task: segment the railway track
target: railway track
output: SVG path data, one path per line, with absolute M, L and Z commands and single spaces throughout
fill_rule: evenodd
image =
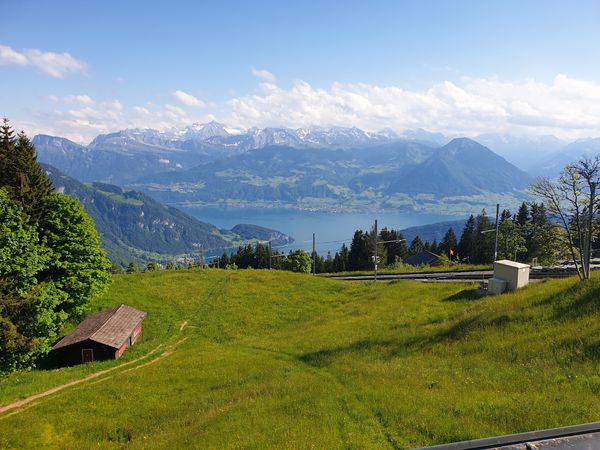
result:
M 465 271 L 431 272 L 387 274 L 377 274 L 377 281 L 388 281 L 404 279 L 416 281 L 441 282 L 448 282 L 455 281 L 466 282 L 473 281 L 477 282 L 484 281 L 493 277 L 493 270 L 467 270 Z M 571 269 L 543 269 L 539 270 L 530 270 L 530 279 L 561 278 L 576 276 L 576 271 Z M 352 275 L 348 276 L 332 276 L 327 278 L 349 281 L 373 281 L 373 275 Z

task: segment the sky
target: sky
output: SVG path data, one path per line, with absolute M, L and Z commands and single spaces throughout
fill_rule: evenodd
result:
M 216 120 L 238 130 L 254 127 L 356 126 L 371 132 L 390 127 L 398 132 L 420 128 L 453 136 L 476 136 L 483 133 L 530 135 L 552 134 L 564 139 L 600 136 L 600 1 L 507 0 L 469 1 L 255 1 L 92 1 L 0 0 L 0 114 L 31 136 L 40 133 L 62 136 L 84 144 L 99 134 L 135 127 L 165 129 Z

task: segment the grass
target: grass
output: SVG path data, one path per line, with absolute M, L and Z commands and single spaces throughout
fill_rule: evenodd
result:
M 600 280 L 597 276 L 584 286 L 573 279 L 543 281 L 514 293 L 496 297 L 478 298 L 469 284 L 422 284 L 405 281 L 386 283 L 350 283 L 282 272 L 209 270 L 205 271 L 178 271 L 116 276 L 110 291 L 94 305 L 97 309 L 123 303 L 148 311 L 143 340 L 116 362 L 100 362 L 72 368 L 16 374 L 0 381 L 0 405 L 100 370 L 131 361 L 162 344 L 173 352 L 135 370 L 115 369 L 111 377 L 81 384 L 45 398 L 14 415 L 0 415 L 0 448 L 309 448 L 404 448 L 595 421 L 600 416 Z M 183 320 L 189 324 L 180 332 Z

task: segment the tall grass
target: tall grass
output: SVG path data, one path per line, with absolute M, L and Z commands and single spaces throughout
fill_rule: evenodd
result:
M 122 448 L 338 448 L 404 448 L 599 420 L 600 402 L 600 281 L 596 276 L 585 285 L 570 279 L 540 282 L 512 294 L 480 298 L 474 294 L 474 287 L 464 284 L 419 284 L 406 281 L 356 284 L 279 271 L 211 271 L 160 272 L 117 276 L 109 293 L 95 305 L 97 309 L 123 303 L 148 311 L 143 341 L 129 350 L 122 361 L 95 363 L 78 367 L 13 375 L 0 382 L 1 404 L 135 358 L 162 344 L 166 347 L 188 337 L 168 355 L 129 373 L 116 370 L 112 377 L 98 383 L 84 383 L 51 396 L 11 417 L 0 416 L 0 448 Z M 189 324 L 180 332 L 183 320 Z

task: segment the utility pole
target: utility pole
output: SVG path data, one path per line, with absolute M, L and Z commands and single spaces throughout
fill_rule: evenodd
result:
M 374 230 L 375 235 L 374 242 L 374 281 L 377 281 L 378 258 L 378 223 L 377 219 L 375 219 Z
M 313 233 L 312 237 L 313 255 L 313 275 L 316 275 L 316 248 L 315 233 Z
M 494 245 L 494 261 L 498 261 L 498 228 L 499 226 L 498 217 L 500 214 L 500 203 L 496 203 L 496 242 Z
M 269 270 L 273 269 L 272 268 L 272 243 L 270 239 L 268 242 L 269 261 Z
M 498 240 L 499 234 L 499 204 L 497 204 L 496 209 L 496 213 L 495 234 L 495 238 L 494 257 L 494 261 L 497 261 Z

